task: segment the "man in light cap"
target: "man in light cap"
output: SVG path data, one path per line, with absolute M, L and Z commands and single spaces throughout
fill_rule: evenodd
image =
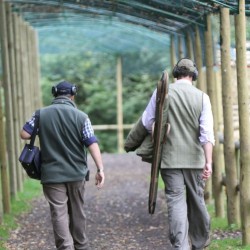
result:
M 52 87 L 52 93 L 55 98 L 49 106 L 40 109 L 40 115 L 38 132 L 41 151 L 41 181 L 45 197 L 49 204 L 50 208 L 56 248 L 69 250 L 78 249 L 89 249 L 86 233 L 86 218 L 84 210 L 84 194 L 85 182 L 88 178 L 89 171 L 87 165 L 87 149 L 88 149 L 98 169 L 95 176 L 97 188 L 101 188 L 104 183 L 104 171 L 100 150 L 90 121 L 87 115 L 83 112 L 77 109 L 74 100 L 77 90 L 76 86 L 66 81 L 63 81 Z M 34 113 L 32 117 L 24 126 L 21 135 L 21 139 L 30 139 L 32 133 L 34 129 L 34 124 L 36 117 Z
M 213 117 L 211 109 L 211 104 L 208 95 L 199 90 L 191 84 L 196 80 L 198 75 L 197 69 L 193 61 L 183 57 L 175 66 L 172 72 L 173 76 L 177 80 L 174 84 L 170 84 L 167 99 L 168 104 L 165 108 L 164 111 L 171 128 L 166 141 L 162 146 L 161 165 L 161 175 L 165 185 L 165 191 L 168 208 L 169 232 L 170 241 L 174 250 L 189 250 L 191 245 L 191 250 L 200 250 L 209 245 L 210 240 L 209 236 L 210 230 L 210 218 L 205 205 L 204 196 L 205 181 L 212 175 L 212 148 L 214 144 L 213 123 Z M 155 120 L 156 98 L 156 90 L 155 90 L 142 116 L 142 123 L 149 133 L 152 133 L 152 126 Z

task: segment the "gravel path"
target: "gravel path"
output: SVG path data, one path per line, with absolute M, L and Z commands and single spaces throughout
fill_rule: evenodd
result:
M 133 153 L 125 154 L 103 154 L 106 178 L 105 186 L 101 190 L 97 190 L 94 184 L 95 167 L 90 156 L 89 162 L 91 173 L 90 180 L 86 185 L 86 191 L 85 195 L 87 219 L 87 233 L 90 243 L 91 249 L 100 250 L 166 250 L 170 249 L 170 244 L 168 240 L 168 234 L 166 214 L 167 210 L 163 192 L 161 189 L 158 193 L 157 204 L 154 216 L 148 214 L 148 196 L 150 169 L 150 165 L 141 161 L 142 160 Z M 55 249 L 54 245 L 53 232 L 51 226 L 49 208 L 43 197 L 34 201 L 33 209 L 31 213 L 20 216 L 18 220 L 19 228 L 11 233 L 11 237 L 7 243 L 7 249 L 12 250 L 51 250 Z

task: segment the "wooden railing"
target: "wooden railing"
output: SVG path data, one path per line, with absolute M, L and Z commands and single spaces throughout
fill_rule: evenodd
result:
M 100 130 L 98 131 L 105 130 L 117 130 L 117 148 L 117 152 L 121 153 L 122 152 L 124 151 L 124 130 L 130 130 L 133 126 L 135 124 L 124 124 L 120 125 L 116 124 L 107 124 L 103 125 L 93 125 L 93 129 L 96 130 Z

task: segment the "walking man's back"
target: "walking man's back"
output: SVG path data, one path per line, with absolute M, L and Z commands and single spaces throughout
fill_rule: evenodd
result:
M 210 220 L 206 207 L 204 199 L 204 195 L 205 181 L 212 175 L 212 148 L 214 143 L 213 126 L 213 119 L 209 97 L 203 92 L 192 86 L 192 81 L 197 80 L 198 72 L 196 66 L 191 60 L 184 58 L 177 63 L 173 70 L 173 75 L 177 80 L 174 84 L 170 84 L 167 98 L 169 103 L 164 111 L 167 115 L 167 122 L 171 127 L 165 144 L 163 144 L 161 166 L 161 175 L 165 185 L 165 190 L 168 208 L 169 227 L 170 233 L 169 237 L 174 250 L 199 250 L 203 249 L 209 244 Z M 142 116 L 142 121 L 145 128 L 152 134 L 152 128 L 155 118 L 156 96 L 156 89 Z
M 52 93 L 55 98 L 50 106 L 45 107 L 40 110 L 40 116 L 38 132 L 41 150 L 42 167 L 41 168 L 41 181 L 45 197 L 50 205 L 51 217 L 54 232 L 55 242 L 57 249 L 88 249 L 88 243 L 86 235 L 86 218 L 84 208 L 84 196 L 85 182 L 88 178 L 89 170 L 87 164 L 87 148 L 96 163 L 97 170 L 96 177 L 96 184 L 99 189 L 104 185 L 104 178 L 103 165 L 100 150 L 90 121 L 87 114 L 77 109 L 74 100 L 77 90 L 76 86 L 68 82 L 64 81 L 52 87 Z M 21 135 L 21 139 L 30 139 L 34 126 L 35 115 L 24 125 Z

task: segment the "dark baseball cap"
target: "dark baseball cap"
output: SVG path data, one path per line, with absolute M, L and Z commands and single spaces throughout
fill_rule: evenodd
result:
M 54 96 L 63 95 L 68 95 L 66 94 L 75 95 L 77 90 L 77 89 L 75 85 L 67 81 L 62 81 L 57 84 L 57 85 L 52 87 L 52 93 Z

